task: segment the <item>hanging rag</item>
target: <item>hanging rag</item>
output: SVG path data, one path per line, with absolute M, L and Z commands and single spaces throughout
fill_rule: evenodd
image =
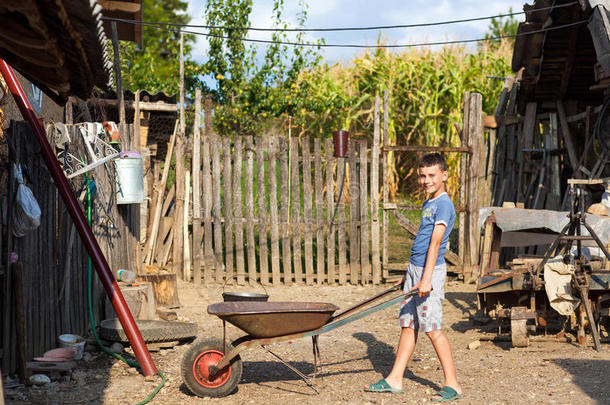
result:
M 556 310 L 559 314 L 567 316 L 573 313 L 580 303 L 580 299 L 573 296 L 571 282 L 573 273 L 575 269 L 574 264 L 567 264 L 563 262 L 563 256 L 559 255 L 549 260 L 544 267 L 544 277 L 546 293 L 552 308 Z

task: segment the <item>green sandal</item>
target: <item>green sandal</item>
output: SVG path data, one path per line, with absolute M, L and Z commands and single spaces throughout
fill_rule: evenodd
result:
M 381 379 L 380 381 L 374 384 L 370 384 L 369 387 L 364 389 L 367 392 L 373 392 L 382 393 L 386 392 L 395 393 L 404 393 L 404 391 L 402 390 L 395 389 L 390 386 L 385 379 Z
M 446 386 L 443 386 L 439 391 L 435 393 L 436 396 L 440 396 L 442 398 L 432 398 L 433 403 L 434 402 L 444 402 L 451 401 L 463 398 L 463 395 L 457 393 L 457 391 L 450 387 Z

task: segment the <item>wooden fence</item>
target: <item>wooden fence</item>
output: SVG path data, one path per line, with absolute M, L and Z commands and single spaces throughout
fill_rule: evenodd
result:
M 199 216 L 203 233 L 202 247 L 193 249 L 195 255 L 202 253 L 203 281 L 208 282 L 236 279 L 238 284 L 259 281 L 265 285 L 301 283 L 379 283 L 381 271 L 379 257 L 379 190 L 376 182 L 369 182 L 369 178 L 378 178 L 378 162 L 379 134 L 377 130 L 372 146 L 367 138 L 350 140 L 347 158 L 334 158 L 332 139 L 290 138 L 278 136 L 221 138 L 215 135 L 202 137 L 201 164 L 201 198 Z M 194 270 L 196 283 L 199 277 L 196 264 Z
M 12 122 L 9 140 L 11 147 L 10 162 L 19 162 L 27 174 L 27 185 L 32 189 L 41 209 L 41 224 L 37 229 L 21 238 L 11 236 L 11 202 L 3 206 L 2 225 L 6 226 L 8 238 L 5 245 L 9 256 L 5 262 L 11 263 L 10 253 L 15 252 L 15 264 L 1 268 L 0 276 L 1 328 L 0 354 L 3 372 L 12 373 L 19 369 L 23 372 L 25 360 L 37 356 L 56 346 L 57 335 L 64 333 L 86 335 L 89 328 L 88 287 L 88 255 L 39 152 L 39 147 L 27 122 Z M 137 263 L 137 246 L 139 209 L 137 205 L 117 206 L 115 202 L 116 185 L 113 163 L 108 163 L 89 172 L 89 178 L 94 178 L 97 190 L 93 198 L 92 229 L 103 252 L 112 269 L 128 268 Z M 92 293 L 93 313 L 97 322 L 105 318 L 104 304 L 105 292 L 93 268 L 92 273 L 93 286 Z M 80 140 L 76 125 L 68 125 L 67 130 L 70 137 L 70 152 L 76 156 L 86 156 L 85 147 Z M 123 150 L 133 147 L 132 130 L 130 125 L 122 130 Z M 72 186 L 77 198 L 83 189 L 83 175 L 72 179 Z M 47 125 L 48 140 L 55 146 L 55 133 L 52 125 Z M 14 196 L 15 184 L 10 182 L 9 196 Z M 85 199 L 80 201 L 85 214 L 87 204 Z

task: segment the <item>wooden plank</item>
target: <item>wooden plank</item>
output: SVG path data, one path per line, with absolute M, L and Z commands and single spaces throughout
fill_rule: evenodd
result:
M 279 137 L 279 144 L 280 179 L 280 213 L 282 245 L 282 255 L 283 267 L 282 271 L 285 285 L 291 285 L 293 280 L 291 268 L 291 253 L 290 240 L 289 217 L 290 193 L 288 183 L 289 170 L 288 143 L 285 137 Z
M 213 194 L 211 170 L 210 165 L 210 156 L 211 136 L 207 135 L 203 137 L 202 148 L 202 189 L 203 191 L 201 204 L 203 209 L 203 222 L 204 224 L 202 237 L 203 237 L 203 259 L 204 268 L 203 273 L 203 278 L 206 283 L 212 282 L 214 278 L 213 269 L 215 267 L 214 260 L 212 217 L 213 206 L 211 203 Z M 199 238 L 197 247 L 202 243 Z M 200 220 L 195 222 L 200 223 Z
M 338 254 L 339 270 L 339 284 L 344 286 L 347 282 L 346 232 L 345 198 L 343 194 L 345 194 L 346 166 L 347 159 L 344 158 L 337 162 L 337 188 L 340 190 L 337 198 L 337 219 L 335 224 L 337 229 Z
M 246 136 L 245 139 L 246 164 L 245 169 L 245 204 L 246 234 L 247 257 L 248 265 L 248 279 L 250 283 L 258 281 L 256 263 L 256 251 L 254 229 L 254 203 L 253 190 L 254 176 L 253 172 L 254 160 L 254 149 L 252 136 Z
M 184 185 L 185 189 L 184 199 L 183 220 L 182 224 L 183 230 L 183 239 L 184 243 L 183 248 L 183 258 L 184 278 L 186 281 L 190 281 L 192 275 L 191 268 L 191 259 L 188 227 L 189 213 L 190 191 L 190 172 L 186 170 L 185 175 Z
M 167 216 L 172 202 L 173 202 L 175 195 L 176 190 L 176 186 L 174 183 L 170 189 L 168 193 L 164 198 L 162 207 L 161 212 L 162 217 L 163 217 Z
M 224 279 L 223 248 L 222 228 L 221 217 L 221 175 L 220 150 L 221 144 L 219 138 L 216 134 L 212 134 L 211 139 L 211 143 L 212 163 L 211 167 L 212 173 L 212 191 L 213 205 L 212 203 L 214 241 L 215 267 L 215 278 L 217 283 L 222 283 Z
M 362 284 L 368 284 L 371 280 L 371 267 L 369 257 L 369 226 L 370 226 L 368 214 L 368 178 L 367 151 L 368 143 L 366 138 L 360 140 L 360 147 L 359 156 L 360 160 L 359 177 L 360 186 L 359 188 L 360 194 L 359 198 L 360 202 L 359 206 L 360 210 L 359 216 L 360 220 L 360 246 L 361 278 Z
M 242 178 L 242 164 L 243 142 L 241 137 L 236 135 L 234 139 L 234 156 L 233 179 L 233 213 L 235 225 L 235 252 L 237 283 L 242 286 L 245 282 L 245 265 L 244 254 L 243 221 L 242 198 L 242 188 L 241 184 Z
M 139 241 L 140 246 L 145 246 L 146 241 L 148 229 L 147 229 L 150 211 L 149 208 L 149 200 L 148 196 L 152 196 L 152 190 L 148 187 L 151 174 L 151 166 L 150 151 L 148 147 L 142 147 L 141 152 L 143 171 L 143 193 L 145 197 L 145 201 L 139 205 L 140 217 L 140 231 L 139 229 L 140 237 Z M 152 201 L 151 197 L 150 201 Z
M 119 48 L 117 28 L 117 24 L 116 21 L 111 21 L 111 29 L 113 49 L 115 81 L 117 98 L 117 102 L 119 106 L 119 123 L 125 123 L 125 107 L 123 90 L 122 83 L 121 68 Z
M 313 256 L 313 226 L 312 213 L 313 209 L 312 196 L 311 169 L 311 163 L 310 140 L 307 136 L 302 138 L 303 172 L 303 191 L 304 233 L 304 254 L 306 281 L 307 285 L 311 285 L 314 283 Z
M 183 236 L 183 221 L 185 194 L 184 181 L 185 173 L 184 160 L 179 157 L 184 156 L 185 150 L 185 138 L 184 133 L 179 131 L 176 140 L 176 154 L 175 167 L 176 193 L 174 214 L 175 216 L 173 238 L 174 236 L 172 260 L 173 271 L 186 282 L 186 273 L 183 266 L 183 246 L 185 242 Z
M 159 199 L 159 193 L 163 190 L 160 190 L 160 185 L 161 181 L 160 176 L 160 165 L 157 159 L 155 162 L 153 169 L 152 182 L 153 185 L 150 188 L 151 192 L 149 192 L 149 196 L 152 191 L 152 201 L 149 212 L 147 228 L 146 235 L 146 248 L 150 240 L 154 222 L 155 217 L 156 207 Z M 146 253 L 147 251 L 145 248 L 144 252 L 144 256 L 146 259 Z M 152 165 L 152 159 L 151 162 Z
M 325 279 L 325 242 L 324 233 L 323 180 L 321 143 L 320 138 L 314 138 L 314 171 L 315 193 L 316 221 L 316 241 L 315 245 L 316 249 L 316 280 L 318 285 L 322 284 Z
M 469 241 L 470 263 L 472 265 L 478 263 L 478 245 L 480 233 L 477 226 L 478 211 L 479 207 L 477 194 L 479 169 L 478 167 L 479 159 L 479 144 L 478 139 L 482 138 L 482 96 L 477 93 L 471 93 L 470 98 L 469 139 L 470 143 L 469 146 L 472 152 L 469 164 L 469 188 L 468 205 L 470 209 L 468 214 L 469 222 L 468 231 L 469 229 Z
M 390 143 L 390 121 L 389 117 L 390 101 L 390 97 L 387 88 L 383 93 L 383 151 L 381 171 L 381 176 L 383 184 L 383 203 L 384 207 L 390 202 L 390 192 L 388 160 L 389 156 L 387 148 Z M 375 222 L 379 223 L 379 216 L 378 218 L 379 207 L 375 210 L 375 181 L 378 177 L 373 175 L 373 170 L 379 170 L 379 164 L 375 164 L 373 160 L 378 159 L 379 153 L 375 151 L 375 145 L 379 146 L 379 137 L 375 143 L 375 137 L 373 132 L 373 145 L 371 151 L 371 256 L 373 275 L 373 284 L 379 283 L 381 276 L 381 272 L 375 264 L 378 261 L 379 253 L 375 254 L 375 245 L 379 246 L 379 242 L 375 243 L 373 240 L 373 228 L 377 226 Z M 380 224 L 383 228 L 383 248 L 381 256 L 381 260 L 383 269 L 383 276 L 387 277 L 388 255 L 388 233 L 390 225 L 388 215 L 388 210 L 384 208 Z M 379 204 L 378 198 L 376 203 Z
M 234 271 L 234 263 L 233 259 L 234 255 L 233 244 L 233 228 L 232 201 L 233 191 L 232 193 L 231 160 L 231 141 L 229 137 L 223 137 L 222 142 L 224 171 L 223 176 L 224 206 L 224 219 L 225 243 L 224 247 L 225 251 L 225 280 L 229 283 L 233 283 Z
M 326 174 L 327 212 L 327 221 L 328 225 L 327 236 L 327 279 L 329 285 L 334 285 L 336 281 L 335 250 L 335 236 L 336 228 L 334 224 L 334 214 L 335 210 L 334 197 L 335 199 L 334 186 L 333 165 L 334 165 L 332 140 L 328 138 L 325 140 Z
M 294 279 L 297 284 L 303 284 L 303 275 L 301 259 L 301 251 L 300 194 L 299 158 L 299 142 L 298 138 L 292 138 L 290 146 L 290 159 L 291 181 L 289 188 L 289 192 L 292 200 L 291 211 L 292 243 L 294 274 Z
M 281 281 L 280 264 L 279 233 L 278 205 L 277 188 L 277 165 L 276 163 L 279 157 L 279 140 L 277 136 L 269 136 L 269 208 L 271 228 L 271 255 L 272 277 L 272 282 L 274 286 L 280 285 Z
M 350 283 L 354 285 L 358 284 L 360 275 L 360 250 L 358 226 L 359 216 L 359 180 L 357 172 L 357 155 L 356 140 L 352 140 L 348 145 L 348 159 L 349 189 L 348 191 L 350 207 L 349 218 L 349 237 Z
M 261 136 L 257 136 L 255 141 L 256 143 L 257 180 L 257 186 L 258 219 L 259 223 L 258 229 L 259 241 L 259 264 L 260 282 L 264 285 L 269 285 L 268 260 L 267 230 L 266 199 L 265 166 L 265 160 L 263 146 L 263 139 Z
M 557 113 L 560 121 L 562 133 L 564 141 L 568 154 L 569 161 L 573 171 L 576 172 L 578 169 L 578 155 L 570 130 L 566 117 L 565 109 L 562 100 L 557 100 Z
M 156 235 L 158 231 L 159 222 L 161 214 L 161 203 L 169 172 L 171 159 L 175 142 L 178 125 L 178 121 L 175 121 L 174 131 L 169 141 L 165 160 L 164 164 L 162 177 L 158 189 L 157 201 L 156 203 L 151 235 Z M 152 264 L 152 260 L 154 249 L 154 245 L 155 237 L 151 237 L 148 242 L 145 258 L 147 264 Z
M 193 280 L 195 287 L 201 283 L 201 272 L 202 252 L 201 243 L 203 238 L 201 223 L 201 190 L 200 183 L 201 161 L 201 136 L 200 132 L 201 120 L 201 91 L 198 87 L 195 92 L 195 110 L 193 130 L 193 154 L 191 166 L 192 166 L 193 196 L 193 245 L 192 249 L 193 263 Z
M 560 169 L 560 157 L 557 155 L 550 155 L 550 192 L 546 206 L 547 209 L 558 210 L 561 208 Z M 559 141 L 557 113 L 550 113 L 550 132 L 548 141 L 545 142 L 545 149 L 553 150 L 559 148 Z

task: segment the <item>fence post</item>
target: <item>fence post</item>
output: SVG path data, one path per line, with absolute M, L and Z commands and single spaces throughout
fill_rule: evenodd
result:
M 200 150 L 201 146 L 200 133 L 201 99 L 201 90 L 196 88 L 195 97 L 195 112 L 193 134 L 193 157 L 192 161 L 193 203 L 193 242 L 192 247 L 193 269 L 193 279 L 194 285 L 199 285 L 201 281 L 201 245 L 202 239 L 201 216 L 200 172 L 201 168 L 201 161 Z
M 373 144 L 371 150 L 371 225 L 372 267 L 372 280 L 373 284 L 378 284 L 381 280 L 381 270 L 379 246 L 379 148 L 380 139 L 379 116 L 379 107 L 380 101 L 378 96 L 375 97 L 375 118 Z M 383 204 L 389 203 L 388 162 L 388 153 L 386 148 L 389 143 L 389 95 L 388 90 L 385 90 L 383 104 L 384 114 L 383 155 L 382 175 L 383 181 Z M 388 264 L 387 247 L 389 222 L 388 221 L 388 214 L 384 206 L 382 219 L 383 231 L 383 248 L 382 255 L 384 274 Z
M 468 97 L 464 105 L 468 102 L 468 108 L 464 115 L 465 119 L 464 128 L 467 132 L 467 138 L 470 150 L 471 151 L 468 168 L 468 212 L 467 217 L 468 253 L 466 257 L 472 273 L 472 276 L 476 276 L 475 271 L 479 261 L 479 247 L 480 231 L 478 227 L 478 219 L 479 199 L 478 193 L 479 161 L 480 144 L 483 139 L 482 116 L 482 96 L 477 93 L 468 93 Z

